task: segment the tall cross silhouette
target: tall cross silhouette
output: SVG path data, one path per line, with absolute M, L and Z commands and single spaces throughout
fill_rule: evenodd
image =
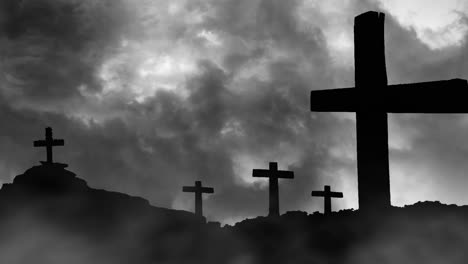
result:
M 195 193 L 195 214 L 201 216 L 203 216 L 202 198 L 202 194 L 205 193 L 214 193 L 214 188 L 208 187 L 203 187 L 201 181 L 195 181 L 195 186 L 184 186 L 183 188 L 183 192 L 191 192 Z
M 269 216 L 279 216 L 279 193 L 278 178 L 293 179 L 295 174 L 291 171 L 284 171 L 278 170 L 278 166 L 276 162 L 269 162 L 269 170 L 261 169 L 253 169 L 253 177 L 264 177 L 269 178 Z
M 36 147 L 46 147 L 47 159 L 46 163 L 53 163 L 53 147 L 56 146 L 64 146 L 64 140 L 62 139 L 53 139 L 52 128 L 48 127 L 45 130 L 45 140 L 38 140 L 33 142 L 35 148 Z
M 384 14 L 371 11 L 360 15 L 355 18 L 354 32 L 355 52 L 355 82 L 356 88 L 352 88 L 311 91 L 311 111 L 320 112 L 356 112 L 357 164 L 359 209 L 364 210 L 376 210 L 391 207 L 390 192 L 387 113 L 468 113 L 468 105 L 465 100 L 468 96 L 468 84 L 466 80 L 459 79 L 398 85 L 387 85 L 387 78 L 385 60 L 384 31 Z
M 331 205 L 331 198 L 343 198 L 343 193 L 341 192 L 332 192 L 330 186 L 325 184 L 324 191 L 312 191 L 311 195 L 313 196 L 320 197 L 324 197 L 324 214 L 327 215 L 331 213 L 332 212 Z

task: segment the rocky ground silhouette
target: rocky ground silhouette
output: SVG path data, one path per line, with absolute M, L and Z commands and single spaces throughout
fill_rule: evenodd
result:
M 464 263 L 468 257 L 465 250 L 468 240 L 468 206 L 443 205 L 437 202 L 424 202 L 402 208 L 391 208 L 386 211 L 365 213 L 354 210 L 345 210 L 324 216 L 320 213 L 288 212 L 278 217 L 260 217 L 245 220 L 234 225 L 221 227 L 189 212 L 153 207 L 144 199 L 123 194 L 90 188 L 85 181 L 66 169 L 64 164 L 44 163 L 28 170 L 14 179 L 13 183 L 3 185 L 0 191 L 0 263 L 34 263 L 38 264 L 77 263 L 278 263 Z

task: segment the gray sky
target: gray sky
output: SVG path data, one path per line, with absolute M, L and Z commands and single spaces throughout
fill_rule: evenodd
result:
M 386 52 L 389 83 L 393 84 L 468 77 L 468 2 L 459 0 L 447 1 L 400 0 L 396 1 L 236 0 L 3 0 L 0 4 L 0 68 L 0 118 L 3 124 L 0 133 L 0 180 L 6 183 L 45 157 L 44 150 L 32 148 L 32 140 L 43 138 L 45 126 L 52 126 L 56 137 L 65 139 L 66 147 L 56 148 L 56 161 L 69 163 L 70 168 L 93 187 L 128 193 L 146 198 L 155 206 L 193 210 L 193 196 L 180 191 L 197 180 L 215 188 L 215 194 L 206 197 L 204 210 L 209 219 L 227 223 L 268 213 L 266 180 L 251 177 L 252 168 L 266 168 L 269 161 L 278 161 L 280 169 L 294 170 L 296 179 L 280 182 L 281 211 L 300 210 L 311 212 L 322 209 L 322 200 L 310 197 L 310 192 L 327 184 L 344 193 L 345 198 L 333 202 L 336 209 L 357 208 L 357 192 L 354 114 L 309 113 L 309 94 L 311 90 L 354 86 L 353 23 L 354 16 L 369 10 L 386 12 Z M 390 139 L 392 203 L 400 206 L 422 200 L 439 200 L 446 203 L 468 204 L 465 188 L 468 184 L 468 115 L 389 115 Z

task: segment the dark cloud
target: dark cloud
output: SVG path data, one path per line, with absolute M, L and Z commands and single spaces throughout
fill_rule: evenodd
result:
M 88 89 L 100 89 L 99 82 L 96 78 L 96 71 L 102 61 L 118 43 L 121 34 L 127 30 L 126 26 L 131 22 L 130 14 L 121 1 L 101 1 L 97 3 L 90 1 L 52 1 L 46 0 L 36 1 L 3 0 L 0 8 L 5 16 L 1 22 L 2 36 L 0 43 L 3 61 L 2 66 L 4 78 L 3 91 L 19 102 L 25 102 L 29 105 L 49 104 L 61 108 L 73 97 L 79 97 L 78 88 L 83 85 Z

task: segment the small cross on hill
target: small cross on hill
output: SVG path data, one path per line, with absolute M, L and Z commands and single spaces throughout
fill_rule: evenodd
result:
M 52 128 L 48 127 L 45 130 L 45 140 L 40 140 L 34 141 L 34 147 L 44 147 L 46 148 L 47 158 L 46 163 L 51 164 L 53 163 L 53 147 L 56 146 L 64 146 L 64 140 L 62 139 L 53 139 Z
M 269 162 L 269 170 L 261 169 L 253 169 L 253 177 L 264 177 L 269 178 L 269 216 L 280 216 L 279 209 L 279 192 L 278 179 L 281 178 L 293 179 L 295 174 L 291 171 L 286 171 L 278 170 L 278 164 L 275 162 Z
M 332 192 L 330 186 L 325 184 L 324 191 L 312 191 L 311 195 L 313 196 L 324 197 L 324 215 L 328 215 L 332 212 L 331 205 L 331 198 L 343 198 L 343 193 L 341 192 Z
M 183 188 L 183 192 L 191 192 L 195 193 L 195 214 L 201 216 L 203 216 L 202 195 L 204 193 L 214 193 L 214 188 L 208 187 L 203 187 L 201 181 L 196 181 L 194 186 L 184 186 Z

